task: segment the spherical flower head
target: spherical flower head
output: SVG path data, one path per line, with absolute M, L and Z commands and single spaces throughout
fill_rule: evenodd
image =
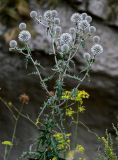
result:
M 94 44 L 95 43 L 99 43 L 100 41 L 100 37 L 98 36 L 94 36 L 93 39 Z
M 46 21 L 50 21 L 52 18 L 52 14 L 51 10 L 47 10 L 44 14 L 44 18 Z
M 31 11 L 30 14 L 31 19 L 32 18 L 36 18 L 37 16 L 37 12 L 35 11 Z
M 54 28 L 56 35 L 60 35 L 62 31 L 62 28 L 59 26 L 57 26 Z
M 96 32 L 96 28 L 94 26 L 90 26 L 89 31 L 91 33 L 95 33 Z
M 96 44 L 92 46 L 91 51 L 94 55 L 97 55 L 103 53 L 103 48 L 100 44 Z
M 69 49 L 69 45 L 67 44 L 65 44 L 61 46 L 61 51 L 64 53 L 68 53 Z
M 88 20 L 84 20 L 79 23 L 79 28 L 82 30 L 87 30 L 85 29 L 89 28 L 90 24 L 86 21 Z
M 82 20 L 85 20 L 87 16 L 87 13 L 82 13 L 81 16 Z
M 85 18 L 88 22 L 89 23 L 93 22 L 92 21 L 92 17 L 90 16 L 86 16 L 86 18 Z
M 52 10 L 51 13 L 52 17 L 55 18 L 58 16 L 58 12 L 56 10 Z
M 70 44 L 72 41 L 72 36 L 68 33 L 63 33 L 60 38 L 60 41 L 61 45 L 68 44 Z
M 14 40 L 11 40 L 9 44 L 10 47 L 12 48 L 16 48 L 17 44 L 18 43 Z
M 69 33 L 73 35 L 74 34 L 76 33 L 76 29 L 73 27 L 72 27 L 69 29 Z
M 20 31 L 21 30 L 25 30 L 26 28 L 26 23 L 20 23 L 19 26 Z
M 91 56 L 88 52 L 85 52 L 84 55 L 83 55 L 86 60 L 90 60 Z
M 21 42 L 26 42 L 30 40 L 31 39 L 31 35 L 29 31 L 25 30 L 24 30 L 20 32 L 18 37 Z
M 60 24 L 60 19 L 58 18 L 54 18 L 54 22 L 57 26 L 58 25 Z
M 82 20 L 81 15 L 79 13 L 75 13 L 71 16 L 71 20 L 73 23 L 77 23 Z

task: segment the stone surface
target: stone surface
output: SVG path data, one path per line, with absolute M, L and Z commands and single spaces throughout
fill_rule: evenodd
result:
M 84 88 L 91 94 L 89 101 L 87 101 L 87 110 L 85 114 L 81 115 L 81 119 L 87 126 L 100 135 L 103 135 L 106 128 L 112 132 L 111 123 L 116 121 L 116 117 L 118 114 L 118 95 L 117 97 L 118 89 L 118 40 L 117 15 L 117 4 L 115 8 L 116 1 L 114 0 L 111 5 L 105 0 L 94 0 L 84 1 L 85 0 L 77 2 L 69 1 L 69 4 L 65 3 L 58 5 L 57 9 L 59 12 L 64 32 L 67 31 L 70 25 L 70 17 L 73 12 L 77 12 L 80 2 L 80 6 L 84 4 L 89 7 L 82 9 L 88 12 L 93 16 L 93 23 L 97 29 L 97 33 L 101 38 L 101 42 L 104 47 L 104 53 L 97 57 L 95 64 L 92 68 L 90 81 L 86 80 L 82 86 L 82 90 Z M 9 101 L 10 100 L 14 102 L 16 106 L 20 105 L 18 99 L 19 95 L 25 92 L 30 96 L 30 101 L 29 105 L 25 107 L 24 112 L 28 112 L 34 120 L 40 107 L 43 102 L 45 95 L 40 86 L 39 79 L 33 76 L 27 76 L 27 74 L 33 70 L 32 66 L 29 63 L 29 69 L 25 70 L 24 60 L 23 57 L 17 54 L 8 52 L 8 44 L 5 44 L 3 37 L 1 37 L 0 40 L 0 95 Z M 48 51 L 50 44 L 49 38 L 47 37 L 43 27 L 33 22 L 33 27 L 35 31 L 36 35 L 32 40 L 33 56 L 34 58 L 39 60 L 47 69 L 42 71 L 42 76 L 48 76 L 51 71 L 50 69 L 53 64 L 53 57 L 48 55 Z M 11 160 L 16 159 L 21 153 L 25 149 L 26 151 L 33 138 L 37 136 L 37 131 L 27 122 L 20 120 L 17 135 L 18 141 L 17 139 L 15 150 L 13 150 Z M 79 137 L 78 142 L 86 146 L 87 153 L 86 153 L 90 160 L 94 158 L 97 150 L 98 144 L 96 140 L 95 136 L 87 131 L 81 124 L 78 130 Z M 0 103 L 0 142 L 9 137 L 10 138 L 11 136 L 14 122 L 10 115 L 8 111 L 2 103 Z M 78 55 L 74 59 L 76 65 L 75 72 L 77 75 L 80 68 L 80 64 L 81 58 L 78 52 Z M 38 8 L 42 14 L 46 8 L 42 6 L 40 7 L 33 2 L 32 9 Z M 67 78 L 68 89 L 76 83 Z M 1 154 L 4 148 L 0 144 L 0 159 L 2 159 Z M 114 14 L 113 18 L 109 19 L 109 15 L 113 13 L 114 10 Z M 76 10 L 71 7 L 71 2 L 76 3 L 72 5 L 76 7 Z M 108 24 L 113 24 L 117 28 L 110 27 L 109 28 Z M 0 28 L 1 35 L 5 32 Z M 5 30 L 8 30 L 8 26 L 4 26 Z M 49 86 L 49 88 L 52 88 L 53 82 Z M 102 20 L 98 19 L 97 17 L 101 18 Z M 72 131 L 74 131 L 72 125 Z M 75 141 L 74 136 L 73 139 Z
M 88 8 L 87 10 L 92 14 L 104 20 L 105 20 L 105 22 L 111 25 L 118 26 L 118 1 L 116 0 L 108 0 L 110 1 L 104 0 L 89 0 L 88 4 Z
M 88 4 L 89 2 L 88 7 L 88 11 L 89 11 L 94 15 L 104 19 L 107 19 L 108 15 L 108 9 L 109 11 L 108 6 L 108 1 L 106 0 L 89 0 Z

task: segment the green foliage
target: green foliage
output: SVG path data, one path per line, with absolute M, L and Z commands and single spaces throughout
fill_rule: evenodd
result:
M 100 150 L 98 156 L 97 160 L 118 160 L 117 154 L 115 153 L 114 148 L 115 146 L 116 148 L 115 143 L 115 142 L 112 138 L 111 134 L 106 131 L 106 133 L 105 137 L 100 137 L 98 138 L 99 140 L 102 144 L 101 151 Z M 116 141 L 118 138 L 118 127 L 117 129 L 113 123 L 113 128 L 116 134 Z

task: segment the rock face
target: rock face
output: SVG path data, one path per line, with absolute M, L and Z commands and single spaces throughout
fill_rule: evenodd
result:
M 111 132 L 111 123 L 116 121 L 116 117 L 118 114 L 118 73 L 118 8 L 118 4 L 117 0 L 69 0 L 69 4 L 60 2 L 57 8 L 61 16 L 62 23 L 63 29 L 67 31 L 70 25 L 70 21 L 69 19 L 73 12 L 77 12 L 77 11 L 90 13 L 93 17 L 93 23 L 97 29 L 97 33 L 101 38 L 102 43 L 104 48 L 104 53 L 97 57 L 96 61 L 92 68 L 90 81 L 85 81 L 82 87 L 86 89 L 90 93 L 91 97 L 87 104 L 87 109 L 86 113 L 81 116 L 81 120 L 86 123 L 88 127 L 97 132 L 98 134 L 102 135 L 107 127 Z M 7 29 L 3 30 L 0 29 L 0 35 L 2 35 L 0 42 L 0 74 L 0 95 L 6 99 L 11 101 L 18 105 L 19 105 L 18 98 L 21 93 L 26 92 L 30 97 L 31 101 L 28 106 L 24 110 L 30 114 L 32 118 L 36 117 L 39 107 L 43 102 L 45 94 L 41 89 L 39 81 L 37 77 L 27 76 L 27 73 L 34 69 L 29 64 L 29 68 L 26 72 L 23 57 L 13 53 L 8 53 L 8 45 L 4 41 L 3 37 L 6 30 L 8 30 L 7 26 L 2 27 Z M 39 25 L 33 23 L 33 26 L 36 33 L 36 37 L 32 40 L 33 54 L 34 58 L 38 58 L 46 68 L 45 72 L 42 72 L 43 76 L 48 76 L 50 72 L 51 65 L 53 64 L 53 58 L 47 54 L 50 43 L 48 37 L 47 39 L 43 28 Z M 19 123 L 18 131 L 16 136 L 18 137 L 16 148 L 12 153 L 12 156 L 10 160 L 16 159 L 24 149 L 26 150 L 31 142 L 33 137 L 37 136 L 37 132 L 28 123 L 21 120 Z M 86 148 L 89 159 L 94 159 L 98 144 L 95 137 L 90 133 L 80 124 L 78 131 L 78 143 L 84 144 Z M 0 141 L 6 140 L 11 137 L 14 122 L 10 117 L 9 113 L 3 104 L 1 102 L 0 107 Z M 47 8 L 43 7 L 40 8 L 33 0 L 30 4 L 32 9 L 38 8 L 41 13 Z M 75 70 L 78 75 L 80 60 L 78 56 L 74 59 L 77 66 L 76 66 Z M 73 87 L 73 81 L 67 79 L 68 87 Z M 0 159 L 2 159 L 3 146 L 0 145 Z

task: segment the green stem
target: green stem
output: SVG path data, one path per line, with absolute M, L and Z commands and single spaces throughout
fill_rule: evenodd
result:
M 77 111 L 76 123 L 75 132 L 75 137 L 77 141 L 78 129 L 78 122 L 79 116 L 79 112 Z M 76 148 L 76 144 L 75 142 L 75 146 Z
M 23 107 L 25 105 L 22 105 L 18 114 L 16 118 L 16 120 L 13 132 L 12 136 L 12 140 L 11 141 L 13 145 L 14 143 L 16 132 L 17 127 L 19 119 L 21 114 L 19 113 L 22 113 Z M 9 156 L 13 147 L 12 145 L 9 150 L 7 156 L 7 160 Z
M 7 155 L 8 151 L 7 144 L 5 147 L 4 160 L 7 160 Z
M 31 55 L 31 51 L 29 46 L 27 45 L 29 44 L 26 44 L 27 52 L 28 50 L 28 55 L 35 68 L 40 79 L 43 87 L 46 91 L 48 94 L 49 96 L 50 94 L 42 78 L 38 68 L 37 67 L 34 60 L 33 59 Z

